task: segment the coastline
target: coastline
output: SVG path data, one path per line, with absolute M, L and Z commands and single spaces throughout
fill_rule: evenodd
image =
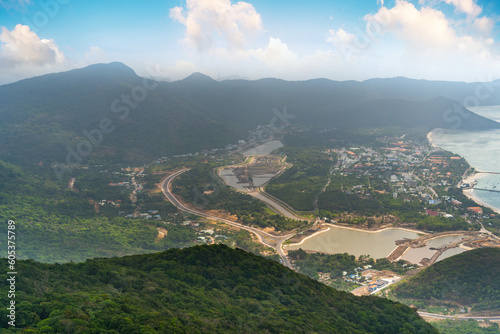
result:
M 437 148 L 438 147 L 435 143 L 434 144 L 432 139 L 433 133 L 436 129 L 434 129 L 426 134 L 428 135 L 426 136 L 430 146 L 433 147 Z
M 494 211 L 495 213 L 500 214 L 500 209 L 495 207 L 491 205 L 486 203 L 478 198 L 477 197 L 474 193 L 474 189 L 473 188 L 471 189 L 467 189 L 463 191 L 464 195 L 468 198 L 472 200 L 477 203 L 477 204 L 482 206 L 487 207 Z
M 475 194 L 473 188 L 468 189 L 464 189 L 463 194 L 469 199 L 482 206 L 487 207 L 494 211 L 495 213 L 500 214 L 500 209 L 492 205 L 486 203 L 479 198 Z M 489 174 L 485 173 L 477 172 L 479 173 L 474 173 L 468 176 L 462 180 L 462 183 L 470 183 L 474 180 L 478 180 L 479 179 L 487 176 Z M 427 134 L 427 138 L 431 146 L 438 148 L 438 147 L 433 141 L 433 132 L 437 129 L 434 129 Z M 471 167 L 475 167 L 471 165 Z

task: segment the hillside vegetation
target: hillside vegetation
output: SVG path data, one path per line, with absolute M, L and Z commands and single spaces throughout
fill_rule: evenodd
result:
M 500 248 L 481 248 L 462 253 L 438 262 L 395 287 L 391 292 L 397 297 L 422 302 L 426 305 L 452 305 L 457 304 L 467 307 L 471 307 L 472 311 L 500 311 L 500 277 L 497 272 L 500 267 Z
M 327 181 L 329 170 L 334 163 L 327 158 L 320 148 L 314 147 L 303 148 L 293 147 L 287 147 L 279 150 L 287 156 L 287 162 L 291 163 L 294 165 L 277 177 L 270 180 L 265 189 L 267 192 L 292 206 L 294 209 L 302 211 L 312 211 L 315 209 L 314 204 L 315 198 L 325 185 Z
M 241 223 L 262 228 L 271 227 L 279 231 L 290 230 L 306 225 L 306 221 L 296 221 L 270 211 L 264 202 L 254 198 L 249 195 L 240 192 L 225 184 L 214 175 L 215 164 L 200 164 L 182 175 L 173 182 L 173 192 L 181 196 L 186 202 L 191 203 L 200 209 L 209 210 L 223 210 L 237 217 Z
M 164 250 L 174 246 L 181 247 L 194 244 L 190 241 L 196 239 L 196 235 L 191 229 L 181 226 L 170 226 L 168 238 L 156 241 L 158 233 L 156 226 L 162 222 L 140 219 L 126 218 L 112 211 L 108 216 L 103 208 L 98 214 L 89 202 L 92 198 L 96 200 L 101 199 L 93 192 L 103 186 L 111 189 L 103 179 L 94 182 L 93 186 L 89 186 L 89 193 L 85 192 L 84 182 L 80 191 L 69 190 L 67 184 L 63 184 L 58 181 L 51 170 L 14 161 L 0 160 L 0 232 L 7 236 L 7 220 L 16 221 L 16 241 L 17 255 L 20 260 L 28 258 L 44 262 L 83 261 L 88 258 L 118 256 Z M 0 248 L 7 250 L 7 238 L 0 238 Z M 124 201 L 121 210 L 127 210 Z M 104 173 L 96 173 L 101 177 Z
M 16 327 L 7 329 L 7 320 L 5 307 L 0 312 L 2 333 L 161 333 L 382 333 L 438 333 L 433 327 L 422 320 L 414 310 L 400 304 L 377 297 L 356 297 L 350 294 L 337 291 L 264 258 L 222 245 L 198 246 L 181 250 L 174 249 L 159 253 L 118 258 L 89 260 L 84 263 L 56 265 L 41 264 L 31 260 L 19 262 L 16 300 L 17 312 Z M 8 285 L 5 274 L 0 274 L 1 304 L 6 306 Z

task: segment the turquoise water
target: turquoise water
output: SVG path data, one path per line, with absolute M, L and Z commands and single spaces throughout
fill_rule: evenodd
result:
M 490 130 L 486 131 L 470 132 L 442 129 L 437 129 L 432 132 L 431 138 L 433 144 L 444 149 L 460 155 L 466 159 L 471 166 L 480 171 L 495 172 L 500 172 L 500 130 Z M 486 204 L 500 210 L 500 193 L 473 190 L 472 195 Z M 484 117 L 500 122 L 500 106 L 472 107 L 470 110 Z M 477 188 L 483 188 L 496 190 L 500 190 L 500 175 L 491 174 L 478 179 Z

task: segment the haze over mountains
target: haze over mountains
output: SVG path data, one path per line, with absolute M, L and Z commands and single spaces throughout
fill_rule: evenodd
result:
M 88 157 L 110 156 L 120 160 L 138 160 L 173 154 L 187 153 L 224 146 L 239 139 L 247 139 L 248 131 L 260 125 L 268 125 L 275 115 L 272 108 L 288 108 L 282 120 L 298 125 L 318 125 L 326 127 L 376 127 L 385 126 L 439 128 L 452 128 L 466 130 L 479 130 L 500 127 L 499 123 L 488 120 L 465 109 L 461 103 L 487 105 L 500 104 L 500 81 L 489 83 L 438 82 L 401 78 L 368 80 L 363 82 L 348 81 L 340 82 L 323 79 L 295 82 L 290 82 L 276 79 L 216 81 L 200 73 L 196 73 L 183 80 L 172 82 L 156 82 L 138 77 L 130 68 L 121 63 L 94 65 L 81 69 L 23 80 L 12 84 L 0 86 L 0 132 L 4 135 L 0 144 L 0 154 L 7 154 L 30 162 L 49 161 L 67 162 L 70 153 L 69 162 L 78 163 Z

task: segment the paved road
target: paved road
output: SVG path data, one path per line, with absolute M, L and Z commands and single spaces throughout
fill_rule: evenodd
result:
M 176 206 L 179 210 L 207 218 L 222 222 L 229 225 L 244 229 L 256 235 L 261 243 L 272 248 L 276 249 L 283 262 L 287 267 L 292 268 L 291 264 L 284 252 L 282 248 L 283 242 L 293 236 L 293 234 L 282 236 L 276 236 L 252 227 L 248 226 L 223 218 L 197 210 L 186 206 L 177 199 L 171 192 L 171 183 L 176 177 L 189 170 L 187 167 L 176 172 L 164 179 L 161 186 L 162 191 L 169 201 Z
M 484 228 L 484 226 L 478 219 L 477 221 L 481 226 L 480 232 L 483 233 L 490 235 L 491 237 L 495 239 L 499 239 L 500 241 L 500 238 L 494 234 L 490 231 Z
M 441 319 L 445 319 L 464 320 L 468 320 L 470 319 L 475 320 L 500 320 L 500 316 L 487 317 L 476 316 L 478 317 L 470 316 L 456 316 L 442 315 L 424 312 L 419 311 L 417 312 L 420 316 L 431 317 Z
M 299 216 L 282 204 L 276 200 L 270 195 L 266 193 L 259 187 L 259 188 L 253 191 L 245 193 L 264 202 L 268 204 L 273 208 L 279 213 L 287 218 L 294 220 L 304 221 L 313 221 L 312 219 Z

